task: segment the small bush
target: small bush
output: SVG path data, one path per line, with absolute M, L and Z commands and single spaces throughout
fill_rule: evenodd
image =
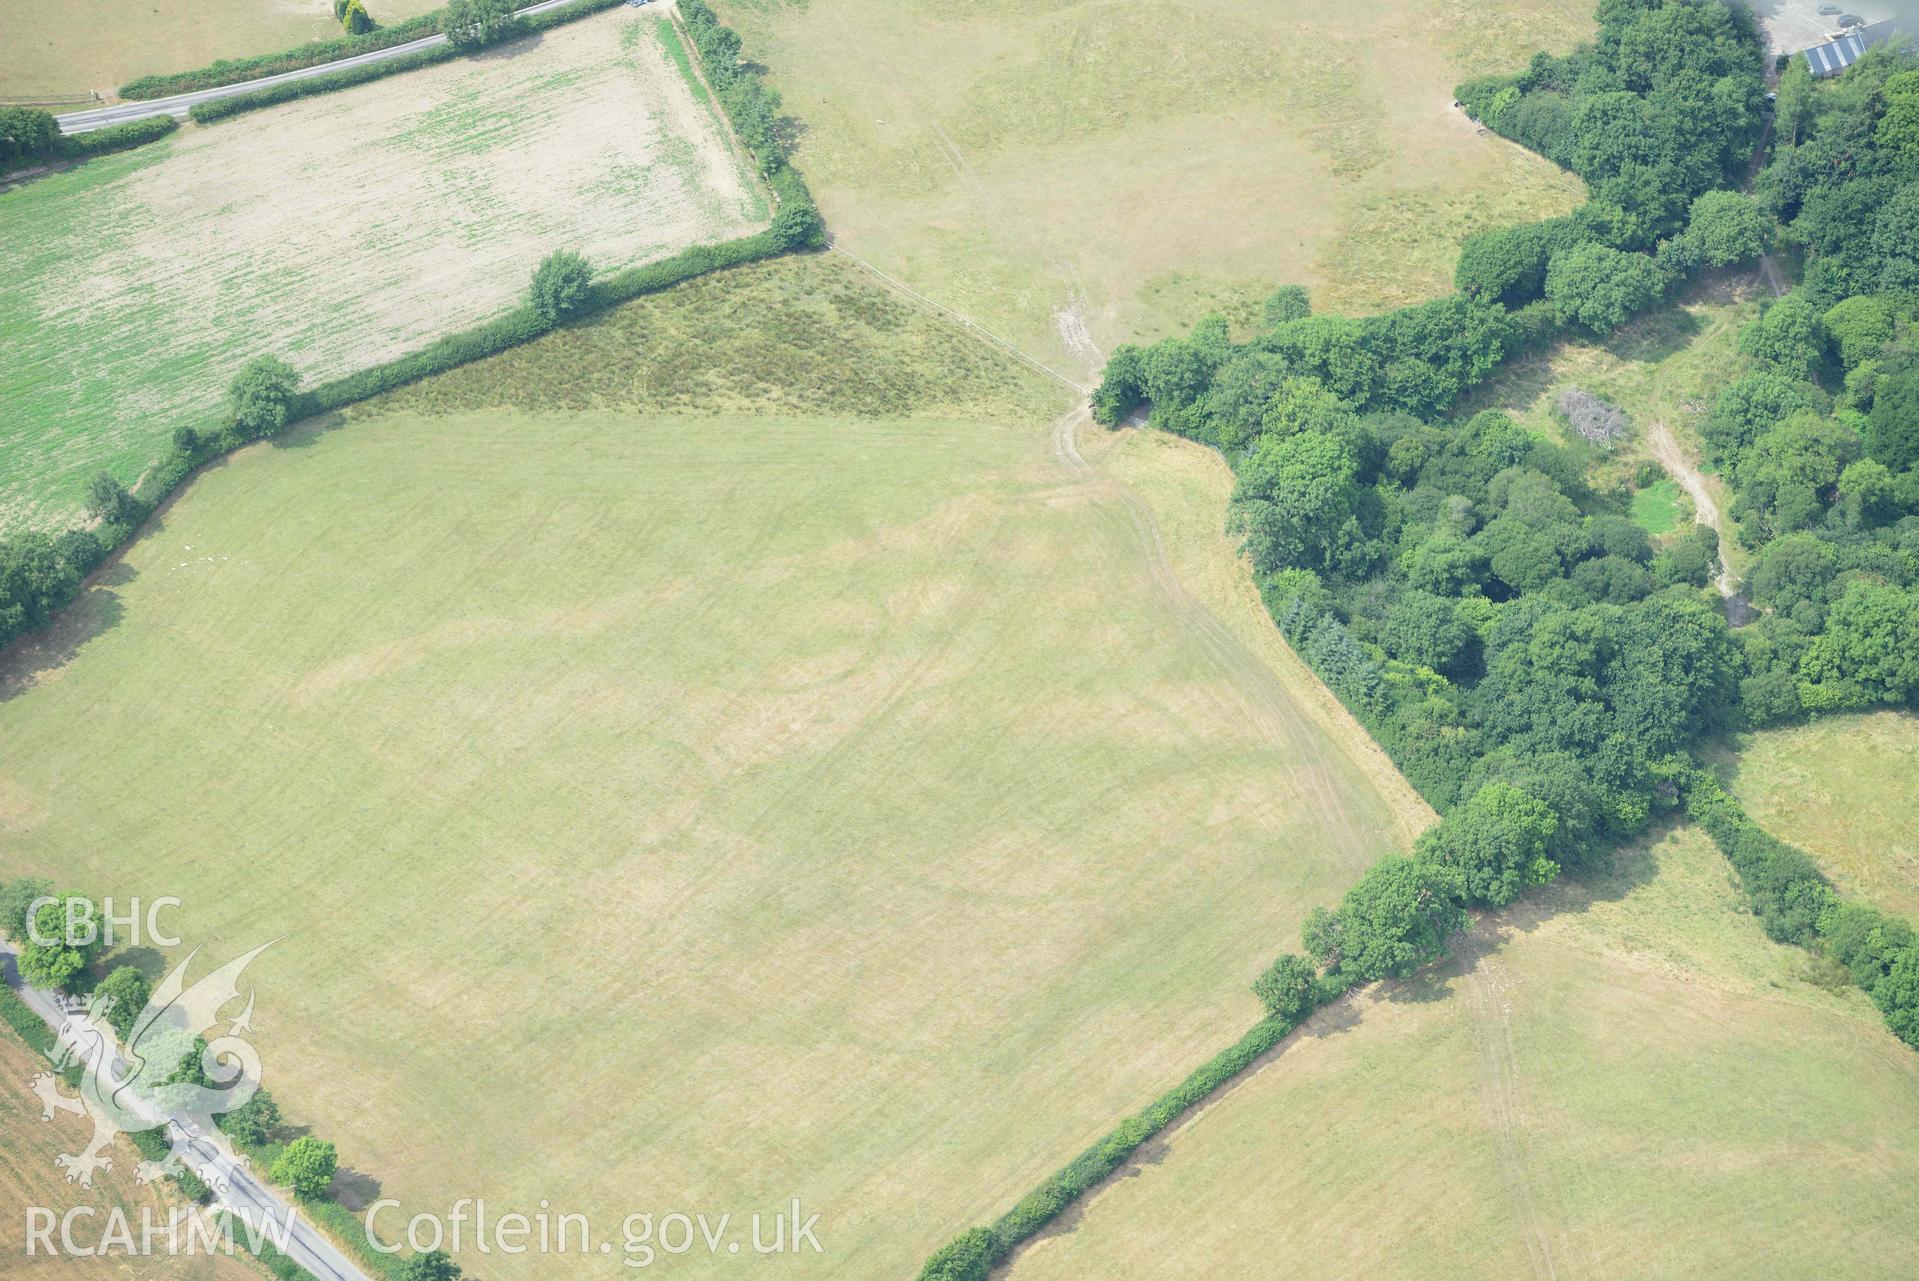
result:
M 581 310 L 588 302 L 592 270 L 586 259 L 578 253 L 564 250 L 551 253 L 537 268 L 531 283 L 528 306 L 541 324 L 549 328 Z

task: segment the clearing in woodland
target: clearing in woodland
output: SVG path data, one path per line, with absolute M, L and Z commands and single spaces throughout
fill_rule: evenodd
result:
M 10 354 L 0 374 L 0 528 L 64 523 L 78 507 L 85 478 L 103 466 L 130 484 L 180 425 L 209 427 L 232 374 L 255 355 L 279 355 L 315 382 L 388 359 L 501 312 L 523 293 L 538 262 L 555 249 L 578 249 L 601 271 L 667 256 L 693 243 L 727 239 L 764 227 L 771 214 L 709 101 L 696 98 L 659 39 L 660 12 L 619 9 L 464 59 L 243 116 L 137 151 L 99 159 L 0 195 L 0 242 L 8 245 L 10 270 L 0 282 L 0 341 Z
M 1418 1281 L 1465 1276 L 1654 1278 L 1836 1276 L 1893 1281 L 1919 1272 L 1919 1058 L 1890 1035 L 1863 993 L 1824 988 L 1805 953 L 1769 942 L 1729 881 L 1724 859 L 1699 831 L 1685 828 L 1620 853 L 1612 877 L 1560 884 L 1484 921 L 1450 963 L 1409 983 L 1377 985 L 1322 1011 L 1293 1039 L 1091 1197 L 1064 1227 L 1025 1250 L 1007 1273 L 1013 1281 L 1298 1275 L 1337 1281 Z
M 1088 431 L 1084 458 L 1056 452 L 1057 389 L 827 255 L 708 276 L 239 454 L 196 480 L 45 638 L 17 650 L 0 701 L 0 875 L 53 872 L 99 893 L 179 895 L 181 933 L 224 954 L 288 933 L 254 968 L 267 1088 L 413 1214 L 483 1195 L 493 1213 L 564 1206 L 612 1233 L 634 1209 L 772 1213 L 799 1197 L 828 1252 L 783 1258 L 783 1277 L 905 1277 L 954 1230 L 990 1215 L 1258 1017 L 1248 983 L 1302 919 L 1431 817 L 1276 640 L 1220 527 L 1227 478 L 1219 461 L 1189 453 L 1185 474 L 1140 494 L 1101 457 L 1129 442 Z M 492 1278 L 626 1275 L 618 1259 L 465 1258 Z M 715 1275 L 728 1265 L 697 1253 L 674 1261 L 677 1276 Z
M 1548 161 L 1483 131 L 1450 105 L 1453 86 L 1468 75 L 1520 68 L 1537 48 L 1563 51 L 1590 34 L 1589 7 L 1544 0 L 1398 0 L 1332 9 L 1303 0 L 1178 0 L 1144 7 L 1115 0 L 949 4 L 925 0 L 718 0 L 797 120 L 795 161 L 803 167 L 838 244 L 1076 376 L 1094 371 L 1114 344 L 1182 332 L 1210 309 L 1247 325 L 1277 283 L 1307 284 L 1320 311 L 1366 312 L 1447 293 L 1459 244 L 1470 232 L 1565 212 L 1581 200 L 1581 183 Z

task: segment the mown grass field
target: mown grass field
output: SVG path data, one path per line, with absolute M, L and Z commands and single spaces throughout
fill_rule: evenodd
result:
M 32 0 L 0 0 L 0 26 L 7 34 L 0 46 L 0 98 L 84 97 L 90 89 L 110 98 L 120 85 L 139 76 L 189 70 L 215 61 L 276 52 L 341 34 L 329 0 L 197 0 L 193 4 L 161 6 L 136 0 L 61 0 L 57 3 L 37 3 Z M 388 24 L 439 8 L 439 0 L 379 0 L 367 7 L 376 20 Z
M 696 242 L 726 239 L 764 226 L 771 214 L 707 102 L 698 101 L 658 37 L 661 15 L 622 9 L 582 20 L 488 53 L 192 130 L 167 143 L 104 158 L 0 194 L 0 241 L 8 244 L 10 270 L 0 282 L 0 339 L 11 356 L 0 372 L 0 527 L 61 524 L 75 512 L 86 477 L 103 466 L 131 483 L 180 425 L 210 426 L 231 375 L 257 354 L 279 354 L 315 382 L 388 359 L 502 311 L 523 293 L 538 261 L 557 248 L 579 249 L 602 271 L 667 255 Z
M 1095 370 L 1115 343 L 1183 331 L 1210 309 L 1246 324 L 1276 284 L 1307 284 L 1322 311 L 1370 311 L 1447 292 L 1458 245 L 1469 232 L 1565 211 L 1580 200 L 1580 183 L 1542 159 L 1483 132 L 1450 106 L 1452 87 L 1466 75 L 1522 67 L 1535 49 L 1565 50 L 1590 32 L 1590 5 L 1472 0 L 1330 8 L 1300 1 L 1182 0 L 1147 7 L 1108 0 L 953 5 L 924 0 L 725 0 L 717 6 L 772 76 L 797 124 L 797 154 L 839 244 L 1077 376 Z
M 1724 862 L 1703 835 L 1683 829 L 1622 856 L 1616 875 L 1585 888 L 1566 883 L 1484 924 L 1462 958 L 1430 978 L 1379 989 L 1320 1013 L 1305 1031 L 1101 1191 L 1058 1233 L 1033 1245 L 1008 1271 L 1013 1281 L 1244 1276 L 1425 1279 L 1470 1276 L 1697 1278 L 1811 1277 L 1905 1278 L 1919 1269 L 1919 1059 L 1886 1031 L 1862 994 L 1813 985 L 1805 953 L 1769 943 L 1728 884 Z
M 1741 736 L 1728 770 L 1732 788 L 1751 816 L 1773 833 L 1806 849 L 1846 893 L 1919 923 L 1919 737 L 1919 718 L 1905 712 L 1884 711 L 1826 718 L 1811 723 Z
M 6 1274 L 55 1281 L 98 1281 L 102 1278 L 131 1281 L 254 1281 L 262 1275 L 249 1261 L 218 1255 L 174 1256 L 91 1258 L 47 1254 L 36 1241 L 36 1253 L 28 1258 L 27 1207 L 41 1207 L 60 1217 L 79 1206 L 91 1207 L 96 1214 L 73 1221 L 74 1243 L 89 1248 L 99 1243 L 115 1208 L 125 1215 L 138 1242 L 143 1208 L 151 1215 L 163 1243 L 169 1212 L 186 1204 L 176 1193 L 138 1184 L 134 1171 L 141 1157 L 129 1139 L 119 1137 L 109 1151 L 113 1168 L 95 1174 L 92 1188 L 83 1189 L 67 1182 L 56 1157 L 80 1152 L 93 1135 L 90 1120 L 58 1112 L 50 1123 L 41 1121 L 42 1105 L 30 1087 L 31 1078 L 48 1068 L 48 1060 L 22 1042 L 10 1029 L 0 1025 L 0 1206 L 0 1255 Z M 72 1097 L 73 1087 L 62 1085 L 63 1092 Z
M 1069 468 L 1051 446 L 1063 396 L 824 256 L 749 268 L 650 299 L 236 458 L 195 482 L 42 645 L 17 653 L 0 708 L 0 874 L 52 870 L 102 892 L 180 895 L 183 932 L 226 953 L 287 933 L 256 966 L 267 1087 L 413 1213 L 481 1194 L 497 1212 L 547 1199 L 613 1230 L 626 1212 L 818 1210 L 827 1254 L 783 1260 L 782 1276 L 903 1276 L 954 1230 L 991 1213 L 1256 1017 L 1248 982 L 1301 919 L 1422 822 L 1421 806 L 1344 723 L 1246 640 L 1252 600 L 1220 535 L 1220 475 L 1140 496 L 1104 467 Z M 622 1275 L 616 1260 L 493 1259 L 486 1277 Z M 674 1274 L 707 1275 L 727 1265 L 688 1256 Z

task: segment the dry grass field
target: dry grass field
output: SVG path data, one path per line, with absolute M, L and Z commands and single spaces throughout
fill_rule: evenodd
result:
M 0 241 L 9 246 L 11 268 L 0 284 L 0 335 L 11 357 L 0 370 L 0 526 L 53 522 L 73 512 L 86 476 L 104 465 L 130 483 L 179 424 L 206 425 L 234 371 L 256 354 L 278 354 L 317 381 L 390 358 L 501 311 L 523 293 L 538 261 L 556 248 L 580 249 L 598 269 L 616 268 L 763 227 L 770 214 L 708 102 L 697 100 L 657 38 L 658 13 L 620 10 L 582 20 L 488 53 L 192 130 L 175 141 L 87 164 L 0 195 Z
M 1806 848 L 1845 892 L 1919 923 L 1919 756 L 1919 716 L 1890 710 L 1866 714 L 1825 718 L 1809 724 L 1743 735 L 1729 769 L 1733 790 L 1754 819 L 1776 835 Z
M 1089 432 L 1085 463 L 1055 451 L 1058 392 L 830 257 L 748 268 L 655 297 L 239 456 L 195 482 L 49 638 L 16 654 L 0 699 L 0 874 L 54 869 L 103 893 L 178 893 L 185 934 L 225 952 L 288 933 L 255 967 L 268 1088 L 412 1212 L 483 1194 L 498 1211 L 548 1198 L 611 1231 L 630 1210 L 753 1213 L 803 1199 L 829 1252 L 781 1261 L 783 1277 L 905 1276 L 949 1233 L 1007 1205 L 1045 1171 L 1253 1021 L 1250 979 L 1300 923 L 1424 820 L 1423 807 L 1282 653 L 1219 533 L 1224 476 L 1213 462 L 1140 494 L 1103 457 L 1133 442 Z M 617 1260 L 470 1259 L 489 1278 L 625 1275 Z M 727 1264 L 688 1256 L 674 1275 L 714 1275 Z
M 307 41 L 338 37 L 341 26 L 333 19 L 331 0 L 204 0 L 162 7 L 147 0 L 0 0 L 0 99 L 84 98 L 89 90 L 111 98 L 119 86 L 138 76 L 188 70 L 222 59 L 234 59 L 293 48 Z M 367 7 L 376 19 L 388 24 L 438 8 L 441 0 L 378 0 Z
M 1863 995 L 1810 984 L 1805 954 L 1769 943 L 1728 884 L 1724 862 L 1702 834 L 1683 830 L 1622 855 L 1616 876 L 1585 888 L 1566 883 L 1484 923 L 1461 959 L 1428 978 L 1373 989 L 1323 1012 L 1225 1095 L 1157 1143 L 1008 1270 L 1011 1281 L 1261 1276 L 1388 1281 L 1460 1277 L 1911 1278 L 1919 1264 L 1919 1057 L 1891 1037 Z
M 47 1068 L 47 1060 L 23 1043 L 11 1030 L 0 1026 L 0 1207 L 0 1275 L 32 1278 L 36 1281 L 255 1281 L 263 1275 L 251 1261 L 217 1255 L 85 1258 L 38 1253 L 28 1258 L 26 1207 L 42 1207 L 61 1217 L 76 1207 L 92 1207 L 97 1216 L 74 1220 L 75 1243 L 89 1247 L 98 1243 L 107 1226 L 107 1216 L 116 1208 L 126 1215 L 137 1241 L 144 1207 L 163 1231 L 170 1211 L 185 1204 L 177 1195 L 138 1184 L 133 1173 L 140 1156 L 129 1139 L 115 1140 L 112 1170 L 96 1174 L 93 1187 L 85 1190 L 66 1182 L 55 1161 L 58 1154 L 78 1152 L 92 1133 L 86 1121 L 64 1114 L 44 1123 L 40 1101 L 27 1087 L 31 1076 Z
M 1312 5 L 1303 0 L 1183 0 L 1144 6 L 1113 0 L 947 4 L 926 0 L 723 0 L 718 6 L 770 72 L 798 126 L 797 154 L 839 244 L 1077 376 L 1095 369 L 1114 343 L 1182 331 L 1212 308 L 1245 323 L 1277 283 L 1308 284 L 1320 310 L 1370 311 L 1447 292 L 1459 242 L 1472 231 L 1564 211 L 1580 200 L 1580 183 L 1542 159 L 1481 131 L 1450 106 L 1452 86 L 1468 74 L 1521 67 L 1535 49 L 1564 50 L 1591 31 L 1589 3 L 1397 0 L 1361 7 Z

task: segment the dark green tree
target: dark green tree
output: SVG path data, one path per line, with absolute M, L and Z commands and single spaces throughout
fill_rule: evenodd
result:
M 562 250 L 548 255 L 537 268 L 530 287 L 529 306 L 542 324 L 551 327 L 577 312 L 587 300 L 592 271 L 586 259 L 578 253 Z
M 330 1186 L 337 1170 L 337 1155 L 333 1143 L 308 1136 L 303 1136 L 294 1140 L 273 1163 L 268 1178 L 293 1190 L 301 1199 L 310 1200 L 323 1196 Z
M 238 373 L 229 387 L 229 407 L 235 435 L 242 440 L 259 439 L 277 434 L 287 423 L 300 382 L 300 375 L 288 363 L 271 356 L 261 356 L 252 361 Z

